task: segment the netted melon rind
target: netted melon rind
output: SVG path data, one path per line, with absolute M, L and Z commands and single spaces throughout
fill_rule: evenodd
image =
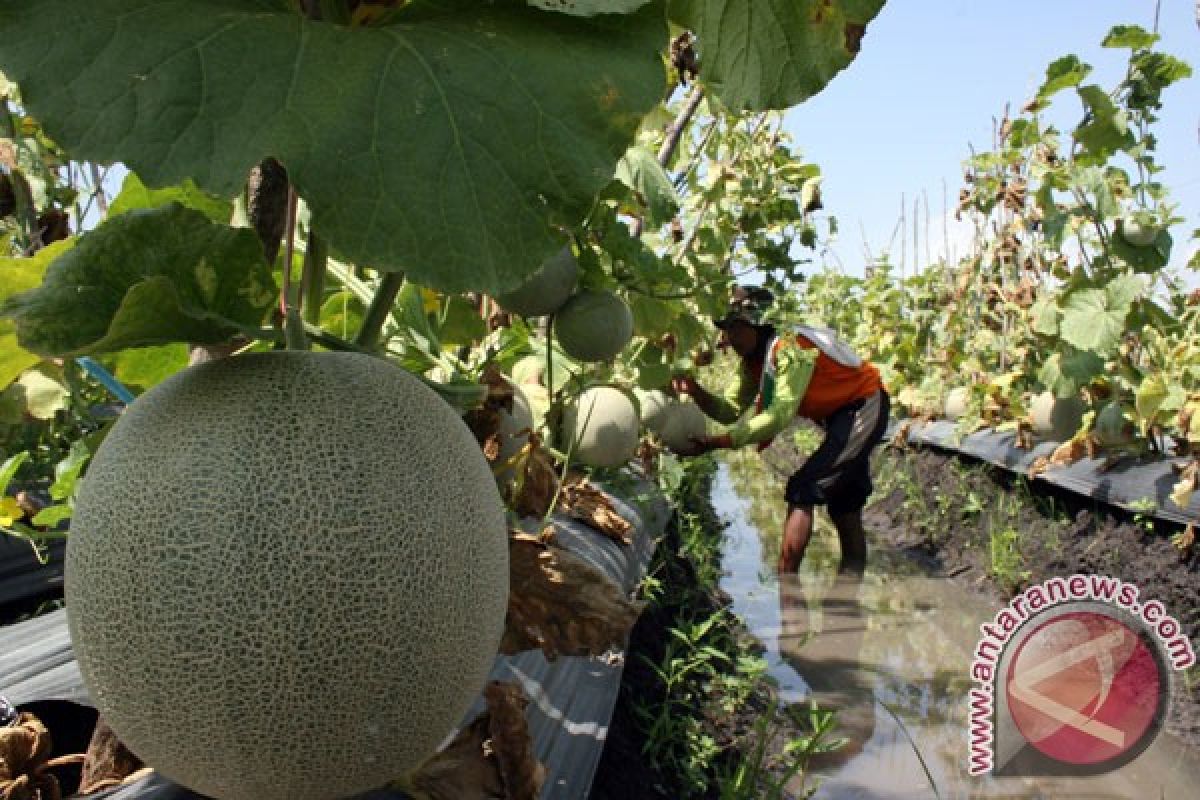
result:
M 631 398 L 621 390 L 606 386 L 598 386 L 586 390 L 572 403 L 567 406 L 564 415 L 563 432 L 574 441 L 573 457 L 577 460 L 592 467 L 617 467 L 625 464 L 634 456 L 639 440 L 638 413 Z
M 206 795 L 234 800 L 303 800 L 355 794 L 398 777 L 432 752 L 461 717 L 486 680 L 503 628 L 509 583 L 504 511 L 486 461 L 462 420 L 420 381 L 382 360 L 354 354 L 290 352 L 252 355 L 211 362 L 172 377 L 136 401 L 119 420 L 91 464 L 75 507 L 66 565 L 68 621 L 76 656 L 91 697 L 123 742 L 163 774 Z
M 554 319 L 554 333 L 563 351 L 572 358 L 584 362 L 606 361 L 615 358 L 631 340 L 633 332 L 633 317 L 630 308 L 622 299 L 612 292 L 585 290 L 574 295 L 559 311 Z

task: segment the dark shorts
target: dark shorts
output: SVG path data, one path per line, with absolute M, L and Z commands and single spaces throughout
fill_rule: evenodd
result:
M 883 438 L 888 422 L 890 399 L 885 391 L 881 390 L 875 394 L 840 408 L 824 420 L 825 437 L 820 445 L 788 481 L 785 496 L 790 506 L 827 505 L 830 514 L 834 515 L 860 511 L 865 506 L 873 488 L 870 475 L 869 457 L 872 450 Z

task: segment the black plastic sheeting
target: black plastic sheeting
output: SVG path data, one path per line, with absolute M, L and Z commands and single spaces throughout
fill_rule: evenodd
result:
M 606 738 L 622 675 L 624 654 L 617 653 L 608 658 L 563 657 L 548 663 L 538 650 L 511 656 L 497 656 L 490 678 L 518 682 L 531 701 L 526 713 L 537 757 L 548 768 L 542 798 L 583 798 L 588 795 Z M 65 701 L 91 706 L 70 647 L 64 611 L 57 611 L 0 630 L 0 693 L 17 706 L 37 701 Z M 629 594 L 639 585 L 668 520 L 671 510 L 652 482 L 632 477 L 610 490 L 618 512 L 635 526 L 632 546 L 621 546 L 579 522 L 558 515 L 553 520 L 559 546 L 591 562 Z M 154 774 L 129 785 L 91 796 L 107 800 L 197 800 L 201 797 Z M 360 800 L 404 800 L 405 794 L 382 790 L 360 796 Z M 485 706 L 481 696 L 462 721 L 466 724 Z M 529 520 L 529 530 L 538 530 L 534 520 Z
M 63 564 L 62 559 L 66 544 L 62 540 L 52 541 L 47 548 L 45 565 L 39 561 L 29 543 L 18 538 L 0 533 L 0 607 L 27 600 L 61 593 Z
M 1194 493 L 1187 507 L 1182 509 L 1169 498 L 1178 477 L 1172 466 L 1177 459 L 1159 457 L 1151 459 L 1124 459 L 1104 470 L 1105 459 L 1083 459 L 1068 466 L 1052 466 L 1038 476 L 1039 480 L 1126 510 L 1181 524 L 1200 523 L 1200 492 Z M 964 454 L 1012 471 L 1025 474 L 1036 458 L 1050 456 L 1059 445 L 1055 442 L 1042 442 L 1029 451 L 1015 447 L 1015 434 L 985 429 L 963 437 L 959 435 L 953 422 L 939 421 L 913 425 L 908 432 L 908 442 Z

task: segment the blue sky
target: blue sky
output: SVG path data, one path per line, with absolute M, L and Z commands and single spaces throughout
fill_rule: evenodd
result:
M 961 185 L 962 165 L 972 143 L 981 151 L 991 148 L 993 122 L 1010 102 L 1015 114 L 1041 83 L 1050 61 L 1072 52 L 1096 68 L 1089 80 L 1109 88 L 1123 75 L 1126 51 L 1104 49 L 1098 45 L 1113 24 L 1132 23 L 1153 27 L 1155 0 L 890 0 L 869 28 L 859 57 L 819 95 L 787 113 L 787 127 L 805 158 L 820 165 L 824 173 L 823 196 L 826 212 L 838 217 L 842 233 L 832 249 L 847 271 L 860 274 L 864 260 L 864 237 L 873 254 L 886 249 L 898 221 L 903 193 L 911 216 L 913 198 L 927 193 L 935 248 L 942 240 L 943 179 L 951 211 Z M 1174 264 L 1186 259 L 1191 231 L 1200 226 L 1200 77 L 1195 76 L 1167 90 L 1158 131 L 1161 176 L 1187 222 L 1173 230 L 1176 242 Z M 1159 48 L 1186 60 L 1200 73 L 1200 34 L 1193 0 L 1161 0 Z M 1067 113 L 1054 118 L 1061 130 L 1069 130 L 1078 119 L 1078 106 L 1066 92 L 1057 103 Z M 899 236 L 892 246 L 893 261 L 899 260 Z M 912 217 L 906 227 L 911 248 Z M 921 237 L 925 227 L 922 201 Z

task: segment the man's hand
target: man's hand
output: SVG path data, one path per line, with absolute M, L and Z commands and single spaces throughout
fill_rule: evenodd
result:
M 702 390 L 699 384 L 693 377 L 685 375 L 672 377 L 671 384 L 671 388 L 677 393 L 696 397 Z
M 729 449 L 733 447 L 730 434 L 719 434 L 721 435 L 709 436 L 691 437 L 691 441 L 693 445 L 691 455 L 699 456 L 718 449 Z

